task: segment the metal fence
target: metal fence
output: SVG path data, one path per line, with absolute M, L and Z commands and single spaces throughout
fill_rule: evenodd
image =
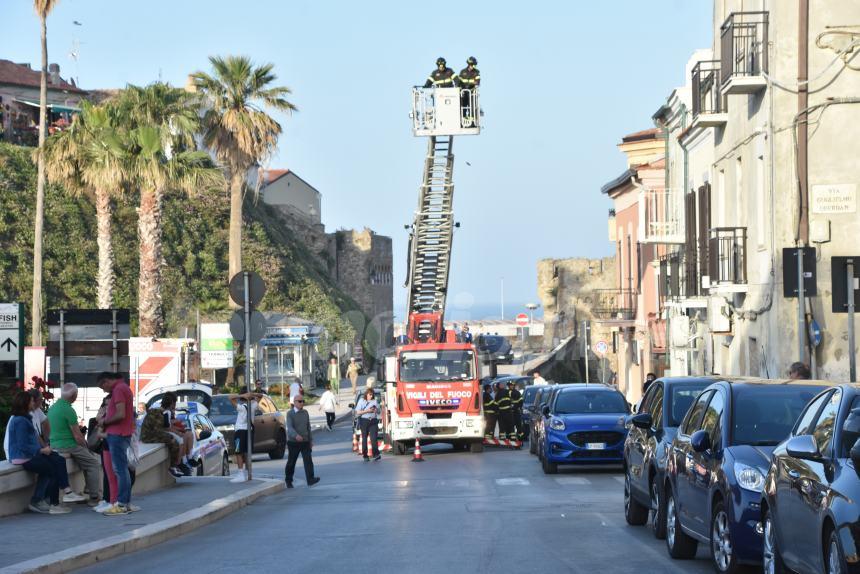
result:
M 710 229 L 709 246 L 709 275 L 711 284 L 747 284 L 747 227 L 724 227 Z
M 768 12 L 738 12 L 730 14 L 721 27 L 721 59 L 720 63 L 722 82 L 726 83 L 736 76 L 759 76 L 768 71 L 768 54 L 767 50 L 768 34 Z
M 717 114 L 724 112 L 723 97 L 720 91 L 721 82 L 720 77 L 720 61 L 714 60 L 697 62 L 692 71 L 692 111 L 694 118 L 700 114 Z
M 598 289 L 593 291 L 594 297 L 593 313 L 597 318 L 607 320 L 634 320 L 636 313 L 636 291 L 628 289 Z

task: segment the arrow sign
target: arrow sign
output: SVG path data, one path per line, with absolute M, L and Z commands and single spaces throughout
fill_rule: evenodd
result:
M 0 348 L 1 348 L 5 347 L 7 352 L 11 352 L 12 348 L 17 348 L 17 343 L 10 338 L 8 338 L 2 343 L 0 343 Z
M 20 326 L 22 318 L 19 304 L 15 303 L 0 303 L 0 361 L 10 361 L 17 362 L 21 360 L 19 344 L 21 335 Z

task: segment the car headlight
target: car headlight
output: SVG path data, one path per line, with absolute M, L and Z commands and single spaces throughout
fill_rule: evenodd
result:
M 397 423 L 397 427 L 400 428 L 413 428 L 413 421 L 398 421 Z
M 739 485 L 744 489 L 755 492 L 761 492 L 764 484 L 764 475 L 757 469 L 751 466 L 738 462 L 734 462 L 734 473 Z
M 550 428 L 554 430 L 561 431 L 565 430 L 565 424 L 563 420 L 557 418 L 553 418 L 550 423 Z

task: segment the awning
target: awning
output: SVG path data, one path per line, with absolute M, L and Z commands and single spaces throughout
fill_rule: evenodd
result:
M 81 112 L 80 108 L 68 105 L 52 104 L 48 104 L 48 109 L 55 112 L 59 113 L 64 112 Z M 16 98 L 14 101 L 27 105 L 38 108 L 40 107 L 40 103 L 28 100 Z

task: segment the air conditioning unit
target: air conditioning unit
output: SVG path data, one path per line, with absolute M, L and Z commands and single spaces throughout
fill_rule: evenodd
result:
M 720 297 L 710 297 L 708 301 L 708 322 L 709 328 L 712 334 L 731 334 L 732 330 L 731 315 L 730 309 L 724 298 Z

